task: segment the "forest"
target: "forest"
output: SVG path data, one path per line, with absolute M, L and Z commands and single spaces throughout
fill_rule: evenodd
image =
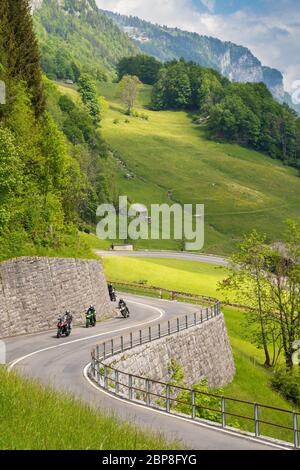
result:
M 0 259 L 50 249 L 57 251 L 75 246 L 78 251 L 78 228 L 85 229 L 94 224 L 97 204 L 110 198 L 109 191 L 110 186 L 106 159 L 107 149 L 99 130 L 99 125 L 101 118 L 100 103 L 93 80 L 88 76 L 82 75 L 80 81 L 80 90 L 81 102 L 75 104 L 66 96 L 61 95 L 50 81 L 43 78 L 40 62 L 40 54 L 28 1 L 20 0 L 11 1 L 2 0 L 0 6 L 0 79 L 6 86 L 6 103 L 0 106 L 0 244 L 1 248 Z
M 183 60 L 175 60 L 159 65 L 153 58 L 139 55 L 134 58 L 124 58 L 118 63 L 119 78 L 127 74 L 136 75 L 142 82 L 154 85 L 153 90 L 151 108 L 155 110 L 187 110 L 193 113 L 194 122 L 206 124 L 211 138 L 238 144 L 263 152 L 274 158 L 300 169 L 300 119 L 294 111 L 285 104 L 281 104 L 273 98 L 272 94 L 263 83 L 241 83 L 231 82 L 214 70 Z

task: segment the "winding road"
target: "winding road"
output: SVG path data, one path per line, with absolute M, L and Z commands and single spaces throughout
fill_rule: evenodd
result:
M 131 318 L 127 320 L 119 317 L 114 318 L 97 325 L 95 329 L 75 328 L 71 337 L 66 339 L 57 340 L 54 332 L 11 338 L 6 340 L 7 352 L 7 358 L 10 370 L 14 369 L 27 376 L 38 380 L 46 385 L 50 385 L 55 389 L 69 393 L 99 409 L 112 412 L 121 418 L 129 421 L 143 428 L 164 434 L 169 440 L 179 440 L 186 447 L 198 450 L 273 450 L 280 447 L 275 445 L 246 437 L 227 431 L 219 430 L 203 423 L 196 423 L 118 399 L 96 388 L 85 376 L 84 371 L 90 359 L 91 350 L 102 341 L 139 329 L 144 326 L 157 323 L 179 315 L 195 311 L 195 306 L 162 300 L 126 295 L 125 298 L 131 310 Z
M 113 257 L 117 256 L 122 257 L 129 257 L 152 258 L 157 258 L 174 259 L 194 261 L 216 265 L 221 266 L 228 266 L 229 262 L 226 258 L 214 255 L 202 254 L 186 252 L 159 251 L 114 251 L 94 250 L 97 255 L 101 257 Z

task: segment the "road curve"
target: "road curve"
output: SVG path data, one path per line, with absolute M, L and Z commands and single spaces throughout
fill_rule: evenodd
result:
M 157 258 L 174 259 L 194 261 L 198 262 L 211 264 L 221 266 L 228 266 L 229 262 L 226 258 L 221 257 L 213 255 L 191 253 L 185 252 L 158 251 L 119 251 L 121 252 L 114 251 L 94 250 L 97 255 L 101 257 L 113 257 L 117 256 L 122 257 L 129 257 L 152 258 Z
M 38 380 L 47 386 L 51 385 L 55 389 L 69 393 L 86 402 L 98 409 L 108 411 L 143 428 L 164 434 L 169 440 L 179 440 L 186 447 L 199 450 L 275 450 L 271 444 L 243 437 L 229 432 L 218 430 L 207 425 L 194 423 L 117 399 L 94 387 L 85 379 L 84 370 L 90 359 L 91 349 L 102 341 L 140 328 L 148 324 L 166 320 L 179 315 L 196 311 L 194 306 L 161 300 L 125 295 L 132 314 L 130 319 L 126 320 L 116 317 L 100 324 L 95 329 L 76 328 L 70 338 L 57 340 L 54 332 L 50 332 L 28 336 L 6 339 L 7 352 L 10 369 L 14 368 L 24 375 Z

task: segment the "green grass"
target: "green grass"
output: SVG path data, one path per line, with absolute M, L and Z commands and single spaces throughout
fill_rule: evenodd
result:
M 127 194 L 132 202 L 138 202 L 146 204 L 177 201 L 184 203 L 204 203 L 206 212 L 206 230 L 204 252 L 229 253 L 242 234 L 256 228 L 267 233 L 271 240 L 282 237 L 283 221 L 289 217 L 299 220 L 299 209 L 300 181 L 295 170 L 257 152 L 234 145 L 213 142 L 206 138 L 205 129 L 193 124 L 189 114 L 185 112 L 153 112 L 145 108 L 149 102 L 151 87 L 142 85 L 136 111 L 149 114 L 149 121 L 133 117 L 129 118 L 130 123 L 126 123 L 122 106 L 117 97 L 117 84 L 105 83 L 99 87 L 99 92 L 107 98 L 110 104 L 110 109 L 102 124 L 103 135 L 112 148 L 116 149 L 128 167 L 124 169 L 115 163 L 122 195 Z M 137 247 L 179 249 L 179 243 L 175 241 L 141 241 L 136 243 Z M 126 180 L 124 176 L 129 172 L 135 176 L 134 180 Z M 168 191 L 172 191 L 172 198 L 168 198 Z M 119 124 L 114 124 L 115 119 L 119 120 Z
M 112 450 L 116 449 L 123 450 L 155 450 L 179 448 L 178 443 L 168 444 L 162 436 L 143 431 L 128 423 L 123 423 L 103 411 L 96 411 L 67 395 L 60 394 L 24 379 L 14 374 L 9 374 L 5 369 L 0 367 L 0 450 Z
M 226 268 L 220 268 L 205 264 L 189 261 L 162 259 L 149 259 L 118 257 L 103 258 L 106 276 L 110 279 L 133 282 L 147 281 L 148 286 L 159 286 L 169 289 L 209 295 L 222 298 L 217 289 L 218 282 L 226 276 Z M 264 404 L 289 410 L 293 409 L 290 403 L 270 387 L 271 371 L 266 370 L 263 366 L 264 359 L 263 352 L 247 340 L 247 329 L 245 323 L 245 313 L 235 308 L 229 307 L 223 308 L 229 336 L 233 351 L 236 368 L 236 374 L 232 383 L 225 388 L 224 394 L 237 399 Z M 291 419 L 286 415 L 271 411 L 263 411 L 261 418 L 281 425 L 292 426 Z M 291 432 L 271 427 L 262 426 L 262 432 L 280 439 L 291 441 L 293 436 Z M 230 404 L 227 409 L 233 413 L 253 417 L 253 408 L 242 404 Z M 253 431 L 253 424 L 243 419 L 233 418 L 243 430 Z
M 125 282 L 136 282 L 147 281 L 147 285 L 155 287 L 159 287 L 192 293 L 197 293 L 214 297 L 220 297 L 220 294 L 217 290 L 217 282 L 223 280 L 226 274 L 226 269 L 213 265 L 202 263 L 187 261 L 168 259 L 142 258 L 116 257 L 104 257 L 103 260 L 107 278 L 111 280 Z

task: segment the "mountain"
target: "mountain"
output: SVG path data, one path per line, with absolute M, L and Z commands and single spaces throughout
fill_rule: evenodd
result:
M 201 65 L 215 69 L 233 81 L 244 82 L 264 82 L 275 97 L 282 101 L 284 96 L 283 74 L 278 70 L 263 66 L 261 62 L 253 55 L 249 49 L 229 42 L 223 42 L 216 38 L 204 36 L 194 33 L 183 31 L 177 28 L 170 28 L 166 26 L 159 26 L 135 17 L 122 15 L 108 11 L 102 10 L 119 28 L 129 36 L 138 47 L 146 53 L 155 57 L 160 60 L 165 61 L 174 59 L 178 59 L 182 57 L 189 61 L 193 61 Z
M 78 69 L 86 71 L 101 79 L 114 71 L 114 67 L 121 57 L 137 54 L 139 49 L 128 36 L 117 27 L 114 22 L 100 11 L 96 4 L 95 0 L 32 0 L 32 5 L 34 16 L 35 27 L 40 45 L 42 58 L 42 66 L 47 75 L 51 78 L 76 80 Z

